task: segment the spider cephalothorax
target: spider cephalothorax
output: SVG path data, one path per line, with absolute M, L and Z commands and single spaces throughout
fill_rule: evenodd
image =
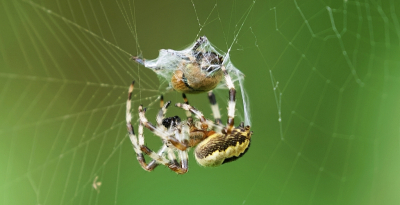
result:
M 157 126 L 150 123 L 145 116 L 146 109 L 141 104 L 139 107 L 139 138 L 136 137 L 131 121 L 131 100 L 134 84 L 133 82 L 129 89 L 126 114 L 128 133 L 139 162 L 144 170 L 151 171 L 159 164 L 163 164 L 177 173 L 182 174 L 187 172 L 188 168 L 188 149 L 195 146 L 195 157 L 198 163 L 203 166 L 218 166 L 227 162 L 233 161 L 244 155 L 247 151 L 249 147 L 252 133 L 249 126 L 244 126 L 243 121 L 238 127 L 234 127 L 235 103 L 235 97 L 236 91 L 233 83 L 223 65 L 221 68 L 225 77 L 226 84 L 229 89 L 228 114 L 227 125 L 222 125 L 218 106 L 213 93 L 209 91 L 209 98 L 213 112 L 214 118 L 214 122 L 204 117 L 202 112 L 191 106 L 188 102 L 185 95 L 183 93 L 184 103 L 176 103 L 175 106 L 186 110 L 187 119 L 182 122 L 179 116 L 169 117 L 164 117 L 171 101 L 164 103 L 161 96 L 160 109 L 156 118 Z M 159 151 L 155 152 L 148 148 L 144 143 L 143 127 L 147 128 L 162 139 L 163 145 Z M 149 155 L 152 161 L 147 164 L 142 153 Z M 196 116 L 196 120 L 191 117 L 192 113 Z
M 209 40 L 204 36 L 199 38 L 190 50 L 181 51 L 177 51 L 169 49 L 164 49 L 160 50 L 160 59 L 155 62 L 149 62 L 140 57 L 132 57 L 133 60 L 152 69 L 156 72 L 163 72 L 168 69 L 172 74 L 170 81 L 172 86 L 176 91 L 184 93 L 197 93 L 206 92 L 214 89 L 219 83 L 223 77 L 223 73 L 221 67 L 223 62 L 223 58 L 215 52 L 206 50 L 200 46 Z

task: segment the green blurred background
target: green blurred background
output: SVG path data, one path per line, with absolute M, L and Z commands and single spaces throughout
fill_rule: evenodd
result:
M 400 204 L 400 76 L 399 41 L 400 35 L 399 2 L 394 0 L 304 1 L 294 0 L 274 1 L 155 1 L 33 0 L 1 0 L 0 8 L 0 204 L 363 204 Z M 180 176 L 161 166 L 151 173 L 143 171 L 137 162 L 125 128 L 125 105 L 128 85 L 134 78 L 137 82 L 133 104 L 134 112 L 140 103 L 149 107 L 147 116 L 153 121 L 158 105 L 157 99 L 163 90 L 157 77 L 153 72 L 130 61 L 129 56 L 141 54 L 148 59 L 157 57 L 159 49 L 168 48 L 179 50 L 191 44 L 200 35 L 206 35 L 215 46 L 225 52 L 230 48 L 231 61 L 246 75 L 245 87 L 249 96 L 253 135 L 251 149 L 242 159 L 216 168 L 205 168 L 198 166 L 190 152 L 189 173 Z M 205 95 L 189 95 L 190 102 L 211 116 Z M 146 131 L 146 144 L 155 149 L 160 146 L 159 138 Z M 217 91 L 222 113 L 226 113 L 227 92 Z M 180 94 L 172 92 L 166 94 L 166 99 L 181 102 Z M 168 115 L 183 114 L 179 109 L 171 108 Z M 238 102 L 238 122 L 244 110 Z M 96 190 L 93 186 L 93 182 L 102 182 Z

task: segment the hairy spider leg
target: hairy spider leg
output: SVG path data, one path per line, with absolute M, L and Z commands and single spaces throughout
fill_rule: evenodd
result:
M 188 150 L 182 151 L 183 150 L 178 150 L 179 158 L 181 161 L 181 168 L 187 171 L 188 169 Z M 175 137 L 180 141 L 183 143 L 185 140 L 184 132 L 182 132 L 182 127 L 180 123 L 175 130 Z
M 160 110 L 156 118 L 158 126 L 161 127 L 162 125 L 162 121 L 165 116 L 167 109 L 171 102 L 169 100 L 164 106 L 164 102 L 162 94 L 160 97 Z M 158 165 L 157 160 L 154 160 L 154 159 L 147 165 L 146 165 L 144 157 L 142 157 L 141 162 L 142 163 L 139 163 L 144 165 L 142 167 L 146 170 L 150 171 L 152 170 Z M 140 147 L 145 144 L 144 143 L 143 129 L 143 125 L 141 122 L 139 125 L 139 145 Z M 160 149 L 157 154 L 159 156 L 161 156 L 165 150 L 166 149 L 171 150 L 165 146 Z M 174 164 L 176 161 L 177 160 L 174 160 Z
M 168 158 L 175 166 L 180 167 L 180 165 L 177 159 L 176 160 L 175 150 L 171 148 L 168 148 L 167 151 Z
M 213 92 L 211 91 L 209 91 L 208 94 L 208 98 L 211 105 L 211 107 L 213 114 L 216 126 L 217 125 L 222 125 L 221 116 L 218 104 L 216 100 L 216 98 Z
M 159 127 L 163 127 L 162 122 L 165 117 L 166 111 L 167 113 L 167 108 L 168 108 L 171 102 L 172 101 L 168 101 L 164 104 L 163 96 L 161 94 L 160 99 L 160 109 L 156 118 L 158 128 Z
M 189 111 L 197 116 L 197 117 L 200 121 L 202 125 L 202 130 L 207 131 L 208 125 L 206 118 L 204 116 L 201 111 L 198 110 L 192 106 L 188 104 L 176 103 L 175 106 L 183 109 L 187 111 Z
M 190 129 L 194 127 L 193 121 L 192 114 L 190 111 L 186 110 L 185 113 L 187 118 L 187 122 L 189 127 L 188 130 L 183 130 L 179 129 L 180 133 L 176 133 L 177 137 L 179 137 L 181 141 L 185 141 L 186 140 L 190 142 L 190 139 L 188 139 L 189 136 L 184 133 L 188 133 L 190 132 L 189 128 Z M 186 152 L 179 151 L 179 155 L 183 160 L 181 161 L 185 161 L 188 162 L 188 153 Z M 185 104 L 189 105 L 189 102 L 187 98 L 185 93 L 182 93 L 182 96 Z M 182 164 L 183 169 L 184 167 L 188 168 L 188 163 L 186 164 Z M 188 127 L 183 127 L 186 128 Z M 180 127 L 181 129 L 181 126 Z
M 202 113 L 202 112 L 193 107 L 189 104 L 183 103 L 178 103 L 174 106 L 181 108 L 194 114 L 199 119 L 201 124 L 201 128 L 200 130 L 191 122 L 188 123 L 190 131 L 188 144 L 189 147 L 194 147 L 196 146 L 206 138 L 214 134 L 215 134 L 215 130 L 208 130 L 209 126 L 213 127 L 214 125 L 215 124 L 211 121 L 207 120 L 206 119 Z
M 227 71 L 225 67 L 225 66 L 222 65 L 221 68 L 224 73 L 226 84 L 229 90 L 228 112 L 228 116 L 226 128 L 226 133 L 229 134 L 231 133 L 234 127 L 234 122 L 236 99 L 235 100 L 236 91 L 233 83 L 230 76 Z
M 164 100 L 162 94 L 160 97 L 160 109 L 157 116 L 157 121 L 158 127 L 163 127 L 163 126 L 162 122 L 165 117 L 166 112 L 169 105 L 170 105 L 171 101 L 167 101 L 165 105 L 164 104 Z M 187 170 L 188 166 L 187 167 L 188 162 L 187 151 L 184 151 L 178 150 L 179 156 L 182 162 L 182 168 L 186 168 Z M 180 165 L 176 159 L 176 156 L 174 152 L 174 149 L 170 148 L 167 149 L 168 159 L 173 162 L 176 166 L 180 166 Z M 182 143 L 184 143 L 184 139 L 179 135 L 177 136 L 176 134 L 176 138 Z
M 208 131 L 209 126 L 210 127 L 214 127 L 215 125 L 212 121 L 206 120 L 204 116 L 201 111 L 198 110 L 190 105 L 188 100 L 185 94 L 183 93 L 182 95 L 184 100 L 184 104 L 179 103 L 174 106 L 176 106 L 185 110 L 186 112 L 187 117 L 188 127 L 190 133 L 189 138 L 189 147 L 194 147 L 206 137 L 207 137 L 211 134 L 215 132 L 213 131 Z M 200 131 L 194 124 L 192 116 L 192 113 L 196 115 L 198 119 L 199 118 L 202 125 L 201 134 L 197 131 Z
M 130 110 L 131 112 L 131 99 L 132 93 L 134 86 L 134 82 L 136 81 L 133 81 L 129 88 L 128 93 L 128 98 L 126 106 L 126 122 L 128 133 L 134 149 L 137 154 L 142 154 L 138 145 L 138 141 L 134 131 L 134 129 L 131 123 L 132 116 Z
M 134 86 L 134 81 L 133 81 L 129 88 L 128 93 L 128 98 L 126 108 L 126 117 L 127 127 L 130 139 L 135 151 L 137 159 L 142 168 L 148 171 L 152 171 L 157 165 L 156 160 L 151 161 L 148 165 L 146 162 L 140 147 L 140 142 L 138 144 L 138 140 L 135 134 L 133 126 L 131 122 L 132 116 L 130 111 L 131 109 L 131 99 Z M 139 138 L 141 134 L 142 136 L 143 130 L 143 126 L 139 125 Z M 144 144 L 144 139 L 139 139 L 139 141 L 143 141 Z M 159 151 L 163 151 L 163 147 L 162 149 Z
M 165 117 L 166 111 L 167 113 L 167 108 L 168 108 L 171 102 L 172 101 L 167 101 L 165 105 L 164 104 L 164 99 L 162 94 L 160 97 L 160 109 L 157 116 L 157 121 L 158 127 L 163 127 L 163 126 L 162 122 Z M 179 167 L 180 165 L 176 159 L 176 156 L 174 152 L 174 149 L 168 147 L 167 151 L 168 157 L 169 160 L 175 164 L 175 166 L 177 166 Z M 166 131 L 166 128 L 165 129 Z
M 209 90 L 208 94 L 208 98 L 210 102 L 212 111 L 214 116 L 215 122 L 216 123 L 207 122 L 208 125 L 213 127 L 213 126 L 217 125 L 218 126 L 222 125 L 221 116 L 219 109 L 219 107 L 217 103 L 216 98 L 213 92 Z M 189 110 L 186 110 L 186 115 L 188 119 L 189 124 L 193 123 L 192 122 L 191 113 Z M 185 104 L 189 105 L 188 99 L 184 93 L 182 93 L 182 94 L 184 101 Z M 200 120 L 202 119 L 201 116 L 202 115 L 200 111 L 197 111 L 201 114 L 197 116 L 199 116 Z M 192 107 L 192 108 L 196 110 L 196 109 Z M 196 114 L 195 112 L 194 114 Z

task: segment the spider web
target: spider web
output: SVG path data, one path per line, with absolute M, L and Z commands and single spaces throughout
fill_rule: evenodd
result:
M 393 0 L 383 1 L 234 1 L 151 2 L 145 1 L 79 1 L 2 0 L 0 4 L 0 137 L 0 203 L 5 204 L 215 204 L 399 204 L 400 176 L 400 111 L 399 107 L 400 75 L 399 45 L 400 41 L 399 3 Z M 252 129 L 254 133 L 250 150 L 242 159 L 216 168 L 199 168 L 190 152 L 189 173 L 179 176 L 161 165 L 152 173 L 144 172 L 136 161 L 134 152 L 127 136 L 124 117 L 128 86 L 132 80 L 136 80 L 132 108 L 142 104 L 148 107 L 147 117 L 154 122 L 160 94 L 174 103 L 183 101 L 179 93 L 163 91 L 155 73 L 130 61 L 130 56 L 142 55 L 149 60 L 157 57 L 159 49 L 184 49 L 203 34 L 219 49 L 228 53 L 235 66 L 245 74 L 244 87 L 251 103 Z M 203 111 L 206 116 L 212 116 L 206 94 L 188 95 L 190 103 Z M 227 90 L 218 90 L 216 94 L 223 120 L 226 120 Z M 160 139 L 149 132 L 145 132 L 146 144 L 156 150 L 160 145 Z M 236 123 L 244 119 L 244 108 L 239 97 Z M 184 116 L 184 112 L 171 106 L 167 114 Z M 133 108 L 133 122 L 137 122 L 137 116 Z

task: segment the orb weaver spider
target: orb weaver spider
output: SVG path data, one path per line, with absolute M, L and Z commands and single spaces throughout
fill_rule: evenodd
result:
M 157 125 L 153 125 L 145 116 L 146 110 L 141 104 L 138 109 L 139 115 L 138 139 L 135 133 L 132 123 L 131 104 L 132 93 L 134 89 L 134 81 L 130 86 L 128 92 L 128 98 L 126 106 L 126 120 L 128 132 L 139 163 L 145 171 L 153 171 L 158 164 L 164 165 L 173 171 L 179 174 L 185 174 L 188 170 L 188 154 L 189 148 L 195 147 L 195 156 L 196 160 L 201 166 L 210 167 L 218 166 L 224 163 L 233 161 L 243 156 L 247 151 L 250 145 L 251 136 L 254 132 L 250 131 L 250 126 L 244 126 L 243 121 L 238 127 L 234 127 L 235 106 L 236 102 L 235 96 L 236 92 L 234 85 L 229 75 L 223 65 L 221 69 L 224 73 L 226 84 L 229 90 L 228 113 L 227 123 L 225 126 L 221 123 L 219 110 L 214 94 L 209 91 L 209 98 L 213 112 L 215 122 L 206 118 L 200 111 L 189 104 L 185 94 L 183 92 L 184 103 L 178 103 L 174 105 L 185 110 L 187 119 L 182 122 L 179 116 L 169 117 L 165 117 L 167 109 L 171 102 L 169 101 L 164 104 L 163 98 L 161 96 L 160 109 L 156 117 Z M 163 143 L 162 147 L 156 153 L 145 145 L 143 130 L 144 126 L 162 139 Z M 147 154 L 152 160 L 150 163 L 146 163 L 143 153 Z M 192 119 L 191 114 L 195 115 L 197 119 Z M 176 156 L 178 155 L 179 163 Z

